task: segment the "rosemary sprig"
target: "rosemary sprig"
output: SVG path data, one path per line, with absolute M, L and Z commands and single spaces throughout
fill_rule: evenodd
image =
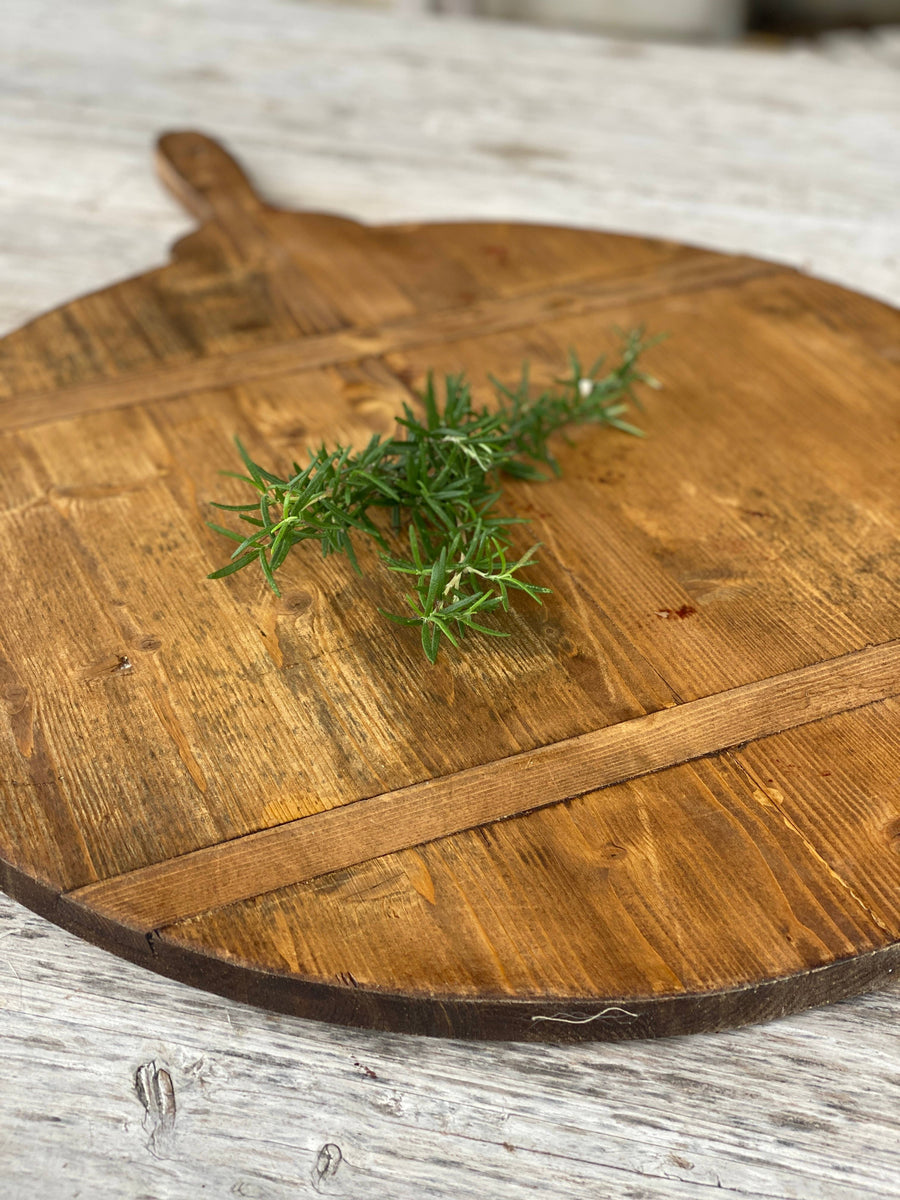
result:
M 422 417 L 405 403 L 398 437 L 375 436 L 357 453 L 348 446 L 310 450 L 308 465 L 293 464 L 293 474 L 285 480 L 254 463 L 241 444 L 237 443 L 247 474 L 238 474 L 256 493 L 252 503 L 214 506 L 234 513 L 251 528 L 245 535 L 209 522 L 213 529 L 237 542 L 229 563 L 208 577 L 223 578 L 257 561 L 271 589 L 280 595 L 275 576 L 292 547 L 305 541 L 318 541 L 323 555 L 344 553 L 359 572 L 352 535 L 366 535 L 378 545 L 385 567 L 411 579 L 405 614 L 383 612 L 394 622 L 419 627 L 425 656 L 434 664 L 444 637 L 454 646 L 469 629 L 491 636 L 509 636 L 484 620 L 499 609 L 509 610 L 510 593 L 519 591 L 537 601 L 550 589 L 526 581 L 521 575 L 535 560 L 536 544 L 515 558 L 510 528 L 524 519 L 497 514 L 501 473 L 523 480 L 546 479 L 538 463 L 560 475 L 560 468 L 548 445 L 551 436 L 569 424 L 600 423 L 638 436 L 642 432 L 623 419 L 637 383 L 658 387 L 657 381 L 638 368 L 639 355 L 651 344 L 638 329 L 624 336 L 620 363 L 602 377 L 603 357 L 585 371 L 574 352 L 570 352 L 569 374 L 534 399 L 531 394 L 526 363 L 514 390 L 491 378 L 498 402 L 492 407 L 474 407 L 468 385 L 462 375 L 447 375 L 441 401 L 430 373 L 422 396 Z M 405 529 L 409 556 L 398 550 Z M 374 519 L 383 511 L 390 520 Z

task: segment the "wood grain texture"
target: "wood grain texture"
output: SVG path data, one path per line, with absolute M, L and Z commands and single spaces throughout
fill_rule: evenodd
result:
M 862 988 L 892 969 L 899 953 L 896 867 L 889 814 L 871 802 L 874 781 L 896 769 L 897 613 L 897 313 L 782 269 L 663 243 L 542 226 L 472 225 L 370 229 L 336 217 L 280 212 L 257 199 L 240 168 L 213 141 L 185 132 L 161 140 L 163 176 L 204 225 L 178 245 L 173 264 L 37 319 L 0 345 L 0 430 L 6 462 L 0 547 L 10 587 L 0 657 L 8 722 L 1 728 L 4 886 L 42 912 L 157 970 L 297 1014 L 437 1034 L 550 1040 L 666 1034 L 756 1020 Z M 249 576 L 218 584 L 203 577 L 222 556 L 221 539 L 202 525 L 207 500 L 230 495 L 217 475 L 236 432 L 255 457 L 283 464 L 305 441 L 362 439 L 387 428 L 425 369 L 467 369 L 480 391 L 487 373 L 511 374 L 529 356 L 537 380 L 553 376 L 568 344 L 590 353 L 613 340 L 599 323 L 670 329 L 675 349 L 654 352 L 668 392 L 648 415 L 648 443 L 586 433 L 562 450 L 563 482 L 508 489 L 546 547 L 539 577 L 555 589 L 547 605 L 511 613 L 504 647 L 475 642 L 430 670 L 412 637 L 380 622 L 397 597 L 366 555 L 362 580 L 338 562 L 296 555 L 280 602 Z M 809 773 L 796 801 L 765 780 L 751 752 L 796 726 L 841 730 L 841 760 L 861 761 L 853 708 L 882 731 L 858 786 L 871 811 L 851 836 L 826 770 Z
M 472 290 L 463 292 L 459 300 L 471 297 L 463 306 L 376 326 L 309 335 L 301 341 L 279 342 L 260 349 L 239 350 L 226 355 L 212 355 L 183 366 L 162 368 L 112 381 L 99 380 L 6 398 L 0 416 L 2 430 L 11 430 L 108 409 L 118 409 L 221 387 L 290 375 L 297 372 L 437 343 L 454 342 L 472 335 L 534 327 L 563 314 L 587 315 L 664 295 L 731 284 L 775 274 L 779 268 L 750 260 L 723 261 L 722 256 L 696 253 L 685 261 L 676 261 L 667 269 L 642 272 L 638 264 L 634 277 L 624 281 L 575 284 L 518 297 L 516 304 L 506 297 L 476 301 Z M 547 239 L 549 231 L 537 228 L 530 231 L 534 243 Z M 459 240 L 459 230 L 448 226 L 446 239 Z M 399 245 L 396 256 L 402 261 L 403 245 Z M 517 231 L 519 238 L 526 238 L 529 231 Z
M 469 829 L 516 816 L 691 760 L 900 694 L 900 642 L 895 642 L 633 719 L 548 746 L 325 811 L 71 891 L 66 899 L 147 933 L 202 912 L 331 873 Z M 432 894 L 432 884 L 421 885 Z

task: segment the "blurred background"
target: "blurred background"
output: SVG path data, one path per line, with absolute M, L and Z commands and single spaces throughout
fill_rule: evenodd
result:
M 719 40 L 737 38 L 751 33 L 798 36 L 845 28 L 863 28 L 900 21 L 900 0 L 330 0 L 336 4 L 354 4 L 397 11 L 442 13 L 514 20 L 553 27 L 621 35 Z
M 194 127 L 219 138 L 241 159 L 265 198 L 287 208 L 333 211 L 365 221 L 514 220 L 587 227 L 664 238 L 785 262 L 898 304 L 900 292 L 900 0 L 316 0 L 75 0 L 4 0 L 0 60 L 0 152 L 0 332 L 62 301 L 167 259 L 170 244 L 194 222 L 155 181 L 151 149 L 161 130 Z

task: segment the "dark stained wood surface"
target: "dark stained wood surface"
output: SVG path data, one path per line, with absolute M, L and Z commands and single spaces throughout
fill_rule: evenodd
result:
M 760 1019 L 867 987 L 900 959 L 900 795 L 897 706 L 900 317 L 878 303 L 771 265 L 658 242 L 561 229 L 500 225 L 364 227 L 337 217 L 269 209 L 218 145 L 193 133 L 162 138 L 159 159 L 163 179 L 204 224 L 176 246 L 171 265 L 51 312 L 0 343 L 0 547 L 4 616 L 0 639 L 1 878 L 7 891 L 72 928 L 157 970 L 277 1008 L 352 1023 L 433 1033 L 558 1040 L 662 1034 Z M 298 552 L 287 564 L 280 602 L 250 575 L 206 581 L 228 550 L 204 524 L 209 499 L 243 498 L 217 471 L 232 464 L 235 433 L 259 459 L 285 465 L 307 441 L 366 438 L 390 422 L 427 370 L 466 370 L 480 392 L 488 373 L 513 376 L 527 356 L 537 379 L 553 376 L 571 345 L 587 356 L 614 344 L 611 327 L 638 324 L 673 335 L 653 358 L 667 388 L 648 402 L 646 441 L 586 430 L 559 451 L 566 475 L 554 484 L 510 486 L 510 501 L 544 544 L 537 576 L 555 590 L 543 607 L 518 605 L 503 643 L 472 640 L 430 669 L 410 632 L 385 624 L 376 608 L 396 601 L 392 579 Z

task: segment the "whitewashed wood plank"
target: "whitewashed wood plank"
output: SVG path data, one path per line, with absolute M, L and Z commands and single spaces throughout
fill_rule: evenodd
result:
M 482 1190 L 501 1200 L 530 1196 L 696 1197 L 712 1186 L 733 1197 L 794 1196 L 810 1200 L 896 1195 L 900 1137 L 896 1019 L 900 988 L 756 1029 L 652 1043 L 569 1047 L 467 1044 L 335 1029 L 255 1010 L 166 981 L 85 945 L 4 899 L 0 903 L 0 978 L 2 982 L 0 1164 L 14 1200 L 30 1198 L 38 1178 L 50 1196 L 118 1194 L 186 1198 L 199 1194 L 203 1182 L 214 1195 L 283 1196 L 322 1193 L 358 1197 L 471 1196 Z M 144 1103 L 160 1070 L 170 1079 L 174 1103 Z

